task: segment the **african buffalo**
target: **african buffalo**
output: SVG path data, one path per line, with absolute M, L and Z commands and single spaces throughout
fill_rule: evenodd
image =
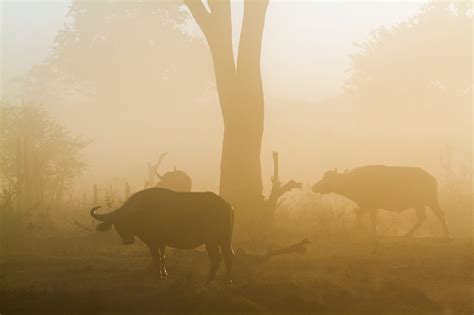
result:
M 163 160 L 167 153 L 162 153 L 157 163 L 153 166 L 149 165 L 159 180 L 153 187 L 159 188 L 163 188 L 175 191 L 182 192 L 190 192 L 192 188 L 192 182 L 190 176 L 183 171 L 177 170 L 175 166 L 173 171 L 166 172 L 162 176 L 158 170 Z M 151 178 L 150 183 L 154 182 Z
M 234 255 L 232 250 L 233 212 L 232 206 L 224 200 L 212 192 L 177 192 L 161 188 L 150 188 L 135 193 L 119 208 L 112 212 L 105 214 L 99 214 L 94 211 L 100 207 L 91 208 L 90 215 L 101 222 L 96 229 L 100 231 L 109 231 L 113 225 L 125 245 L 133 244 L 136 236 L 147 245 L 151 253 L 155 265 L 159 271 L 160 278 L 165 278 L 167 274 L 164 262 L 165 258 L 165 246 L 181 249 L 192 249 L 205 244 L 211 264 L 208 281 L 213 281 L 221 259 L 221 252 L 224 259 L 227 281 L 231 281 L 232 260 Z
M 156 174 L 160 181 L 154 186 L 157 188 L 164 188 L 179 192 L 190 192 L 192 187 L 191 178 L 184 171 L 176 170 L 168 172 L 161 176 L 156 170 Z
M 433 212 L 442 224 L 445 237 L 448 237 L 448 229 L 444 213 L 439 205 L 437 195 L 437 182 L 435 178 L 421 168 L 413 167 L 401 167 L 377 165 L 362 166 L 344 174 L 333 171 L 326 172 L 321 180 L 312 186 L 312 190 L 316 193 L 335 193 L 348 198 L 355 202 L 360 208 L 357 216 L 359 221 L 368 211 L 370 215 L 373 235 L 375 236 L 376 226 L 376 209 L 383 209 L 398 212 L 411 208 L 416 209 L 417 222 L 406 235 L 411 237 L 426 219 L 425 206 L 430 207 Z

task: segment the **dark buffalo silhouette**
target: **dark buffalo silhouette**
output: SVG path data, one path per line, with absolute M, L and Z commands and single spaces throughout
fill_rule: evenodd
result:
M 398 212 L 411 208 L 416 209 L 417 221 L 406 235 L 411 237 L 426 219 L 425 207 L 430 207 L 433 212 L 442 224 L 445 237 L 448 237 L 448 229 L 444 213 L 439 205 L 437 195 L 437 182 L 435 178 L 421 168 L 413 167 L 402 167 L 378 165 L 371 165 L 357 168 L 349 172 L 341 173 L 334 171 L 327 171 L 321 180 L 312 186 L 312 190 L 317 193 L 335 193 L 348 198 L 355 202 L 360 208 L 357 216 L 359 220 L 368 212 L 370 213 L 373 234 L 375 235 L 376 227 L 376 209 L 383 209 Z
M 123 206 L 108 214 L 99 214 L 94 211 L 100 207 L 93 208 L 90 212 L 92 217 L 102 222 L 96 227 L 100 231 L 108 231 L 113 226 L 126 245 L 133 244 L 136 236 L 147 245 L 150 251 L 161 278 L 167 277 L 167 273 L 164 262 L 165 258 L 165 247 L 167 246 L 179 249 L 191 249 L 205 244 L 211 265 L 208 281 L 213 281 L 221 259 L 221 252 L 224 259 L 227 280 L 231 281 L 232 260 L 234 255 L 232 250 L 233 212 L 231 205 L 212 192 L 177 192 L 160 188 L 150 188 L 133 194 Z

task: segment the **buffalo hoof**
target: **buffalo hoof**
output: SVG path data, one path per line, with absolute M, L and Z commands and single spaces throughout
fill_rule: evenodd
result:
M 159 279 L 160 280 L 164 280 L 168 279 L 168 274 L 160 274 Z

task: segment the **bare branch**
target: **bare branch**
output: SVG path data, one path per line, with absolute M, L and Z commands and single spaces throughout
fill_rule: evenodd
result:
M 273 154 L 274 171 L 272 179 L 272 187 L 270 195 L 267 201 L 272 207 L 276 208 L 280 203 L 277 203 L 279 198 L 285 193 L 298 188 L 302 188 L 302 183 L 297 182 L 293 180 L 288 182 L 282 186 L 279 177 L 279 163 L 278 152 L 274 151 Z
M 154 168 L 156 169 L 161 165 L 162 161 L 167 154 L 167 152 L 165 152 L 161 154 L 157 162 L 157 163 L 154 164 L 153 167 Z
M 304 239 L 304 240 L 284 248 L 277 250 L 268 249 L 268 250 L 265 256 L 268 258 L 279 255 L 288 254 L 292 253 L 303 254 L 307 251 L 305 246 L 311 242 L 307 239 Z
M 278 197 L 277 195 L 281 185 L 279 178 L 279 161 L 278 152 L 274 150 L 272 154 L 274 167 L 273 171 L 273 175 L 271 179 L 272 183 L 272 188 L 268 200 L 270 204 L 275 205 L 277 201 Z
M 288 192 L 294 189 L 301 189 L 302 187 L 302 183 L 291 180 L 281 187 L 279 193 L 280 191 L 280 196 L 287 192 Z
M 154 172 L 158 179 L 162 180 L 163 176 L 159 173 L 157 169 L 154 169 Z M 152 186 L 155 184 L 151 183 L 151 187 Z
M 209 13 L 201 0 L 184 0 L 185 5 L 188 7 L 192 15 L 203 32 L 208 42 L 211 40 L 223 40 L 222 36 L 225 36 L 224 40 L 231 39 L 231 7 L 230 0 L 208 0 L 208 4 L 210 9 Z
M 274 170 L 272 180 L 272 182 L 275 186 L 275 184 L 279 184 L 279 164 L 278 153 L 277 151 L 273 151 L 272 155 L 273 155 Z
M 156 176 L 160 179 L 162 179 L 162 176 L 159 174 L 158 169 L 162 162 L 164 158 L 167 154 L 167 152 L 165 152 L 161 154 L 157 163 L 152 166 L 153 169 Z

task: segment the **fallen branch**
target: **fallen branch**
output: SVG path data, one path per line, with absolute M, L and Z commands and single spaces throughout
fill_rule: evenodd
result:
M 299 242 L 278 250 L 272 250 L 270 247 L 265 255 L 268 259 L 269 258 L 280 255 L 286 254 L 290 254 L 294 253 L 299 254 L 303 254 L 307 251 L 305 246 L 311 242 L 309 240 L 305 238 L 305 239 Z
M 308 239 L 304 239 L 304 240 L 286 247 L 276 250 L 272 250 L 270 247 L 265 254 L 247 254 L 244 249 L 238 249 L 236 252 L 236 259 L 242 263 L 251 265 L 255 264 L 262 263 L 269 261 L 271 257 L 288 254 L 304 254 L 306 251 L 306 245 L 310 244 L 310 241 Z

